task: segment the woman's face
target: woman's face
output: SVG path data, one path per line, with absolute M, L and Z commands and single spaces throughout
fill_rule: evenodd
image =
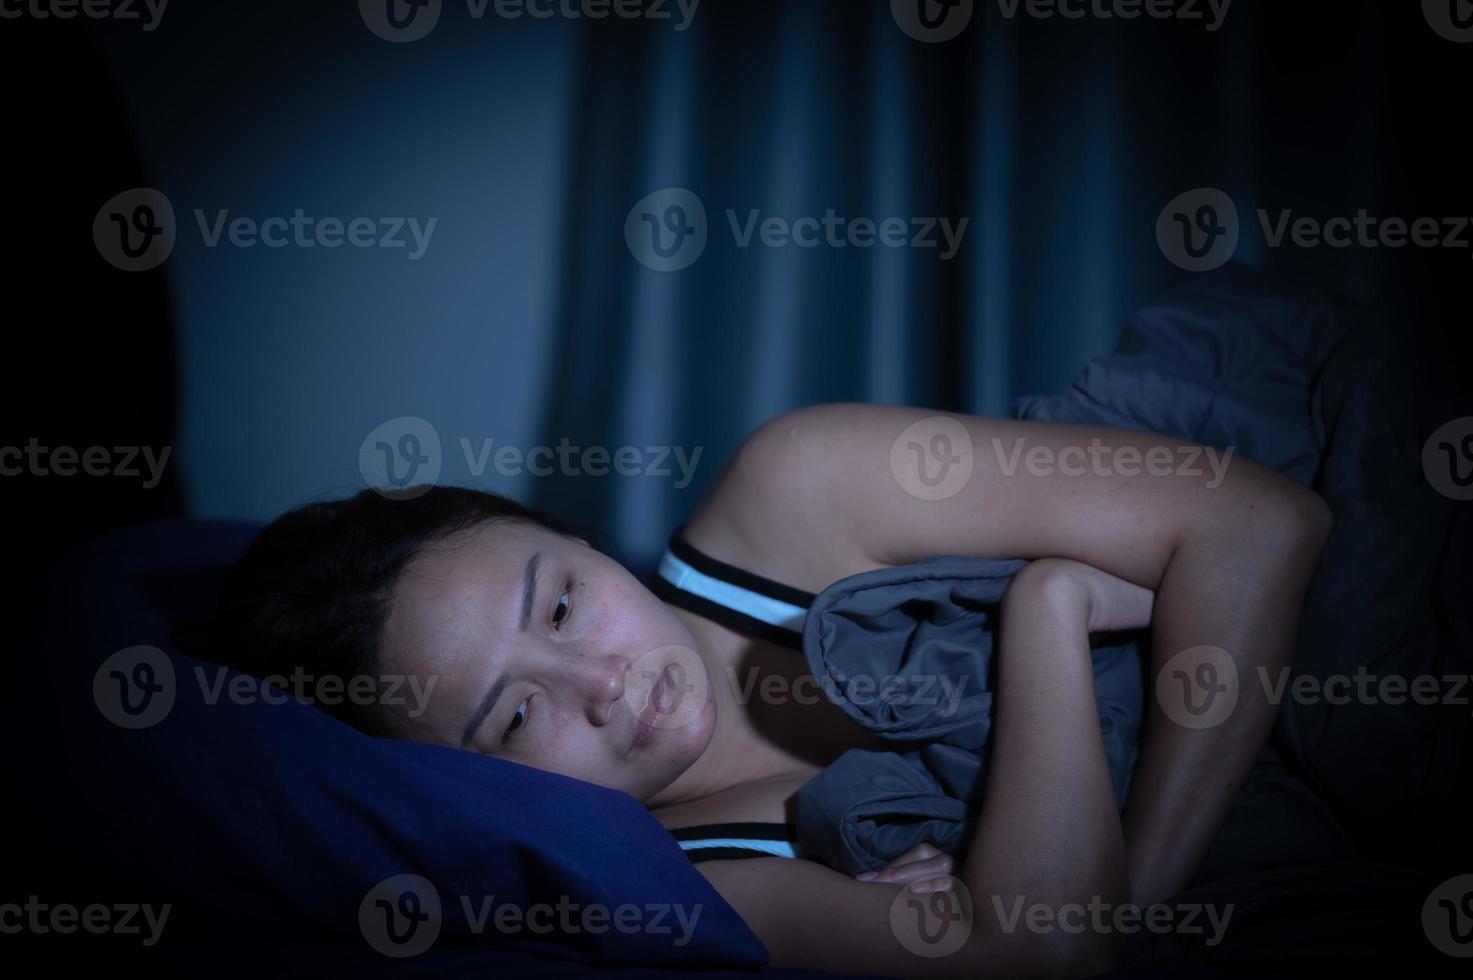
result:
M 434 682 L 419 717 L 409 720 L 419 739 L 489 754 L 627 792 L 642 802 L 670 784 L 703 753 L 715 728 L 715 707 L 707 668 L 697 650 L 697 641 L 681 621 L 622 566 L 581 541 L 521 522 L 480 525 L 423 550 L 405 571 L 392 597 L 382 639 L 383 671 Z

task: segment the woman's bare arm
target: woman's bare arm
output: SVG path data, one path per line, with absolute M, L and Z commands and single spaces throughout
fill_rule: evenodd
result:
M 1070 557 L 1155 592 L 1153 652 L 1147 691 L 1175 653 L 1208 646 L 1222 650 L 1238 683 L 1238 701 L 1228 717 L 1211 727 L 1192 728 L 1173 720 L 1156 697 L 1149 697 L 1141 750 L 1124 819 L 1134 901 L 1144 905 L 1168 897 L 1186 882 L 1271 726 L 1275 709 L 1258 675 L 1288 665 L 1303 593 L 1329 528 L 1329 510 L 1317 495 L 1257 464 L 1176 439 L 1120 429 L 951 415 L 952 431 L 944 444 L 906 434 L 912 425 L 939 413 L 912 407 L 835 404 L 800 409 L 770 421 L 751 436 L 713 489 L 711 499 L 751 552 L 806 555 L 815 563 L 837 561 L 846 567 L 904 564 L 932 554 L 968 554 L 997 558 Z M 970 467 L 956 491 L 943 499 L 925 499 L 926 488 L 898 469 L 912 453 L 938 477 L 942 464 Z M 820 582 L 828 565 L 815 566 L 808 579 Z
M 1015 578 L 1004 596 L 993 736 L 984 805 L 961 879 L 972 904 L 969 924 L 947 921 L 946 913 L 964 908 L 952 893 L 905 895 L 900 884 L 860 882 L 813 862 L 776 858 L 707 862 L 697 866 L 767 945 L 774 965 L 912 977 L 1074 977 L 1108 970 L 1115 962 L 1117 936 L 1091 930 L 1029 929 L 1027 909 L 1042 906 L 1058 917 L 1066 907 L 1124 903 L 1128 896 L 1123 840 L 1097 718 L 1088 638 L 1091 592 L 1059 562 L 1033 562 Z M 921 919 L 931 936 L 962 928 L 966 940 L 946 956 L 919 955 Z

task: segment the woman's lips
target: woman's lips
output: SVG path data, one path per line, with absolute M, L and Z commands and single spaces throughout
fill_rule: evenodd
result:
M 659 728 L 659 722 L 669 714 L 673 707 L 674 693 L 674 680 L 671 674 L 671 668 L 668 664 L 662 671 L 651 690 L 646 704 L 636 719 L 636 726 L 633 743 L 636 747 L 647 743 Z

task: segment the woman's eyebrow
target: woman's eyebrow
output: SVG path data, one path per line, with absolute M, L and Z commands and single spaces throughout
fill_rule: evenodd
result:
M 461 749 L 467 745 L 485 719 L 492 712 L 508 681 L 507 675 L 504 671 L 492 685 L 468 719 L 461 740 Z M 528 561 L 524 571 L 522 600 L 518 628 L 519 632 L 525 632 L 529 624 L 531 612 L 535 604 L 538 572 L 542 553 L 538 550 Z
M 535 602 L 537 586 L 537 576 L 542 552 L 538 551 L 532 555 L 525 567 L 521 611 L 518 628 L 519 632 L 523 632 L 527 630 L 532 610 Z
M 494 708 L 508 681 L 507 673 L 502 673 L 487 692 L 476 709 L 471 714 L 463 731 L 460 748 L 465 748 Z

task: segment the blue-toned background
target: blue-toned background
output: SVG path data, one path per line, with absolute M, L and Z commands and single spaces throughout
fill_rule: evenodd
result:
M 1253 208 L 1318 216 L 1468 214 L 1461 115 L 1472 47 L 1438 37 L 1417 4 L 1234 1 L 1220 26 L 1205 20 L 1007 18 L 1008 4 L 979 1 L 956 39 L 925 44 L 906 34 L 887 0 L 702 0 L 687 25 L 674 2 L 668 19 L 499 18 L 495 7 L 445 0 L 429 33 L 401 44 L 377 36 L 356 3 L 242 2 L 171 4 L 153 30 L 125 21 L 6 21 L 6 50 L 54 54 L 57 77 L 5 77 L 35 94 L 17 108 L 19 128 L 46 113 L 56 138 L 25 146 L 41 246 L 12 266 L 17 283 L 45 288 L 49 308 L 35 328 L 43 359 L 82 351 L 84 365 L 28 384 L 20 433 L 80 444 L 128 439 L 175 447 L 164 485 L 131 494 L 54 481 L 29 490 L 51 507 L 71 500 L 82 529 L 158 511 L 265 520 L 303 501 L 361 490 L 360 447 L 374 429 L 401 415 L 425 419 L 441 441 L 439 481 L 484 486 L 603 530 L 632 563 L 650 563 L 749 430 L 776 413 L 817 401 L 860 400 L 1002 415 L 1015 396 L 1057 390 L 1114 341 L 1125 313 L 1184 275 L 1157 247 L 1155 223 L 1167 201 L 1198 186 L 1223 188 L 1244 218 L 1238 258 L 1269 265 L 1440 330 L 1450 312 L 1428 299 L 1467 271 L 1468 253 L 1356 248 L 1266 249 Z M 727 220 L 769 216 L 969 219 L 953 259 L 935 249 L 738 246 Z M 410 217 L 435 223 L 422 257 L 405 248 L 206 246 L 193 212 L 215 217 Z M 136 185 L 159 188 L 176 208 L 178 244 L 154 272 L 122 273 L 99 258 L 87 230 L 107 198 Z M 562 438 L 577 446 L 626 447 L 701 450 L 688 486 L 672 457 L 669 476 L 499 474 L 494 448 L 556 446 Z M 625 243 L 625 217 L 645 195 L 677 186 L 694 192 L 707 211 L 705 252 L 679 272 L 649 269 Z

